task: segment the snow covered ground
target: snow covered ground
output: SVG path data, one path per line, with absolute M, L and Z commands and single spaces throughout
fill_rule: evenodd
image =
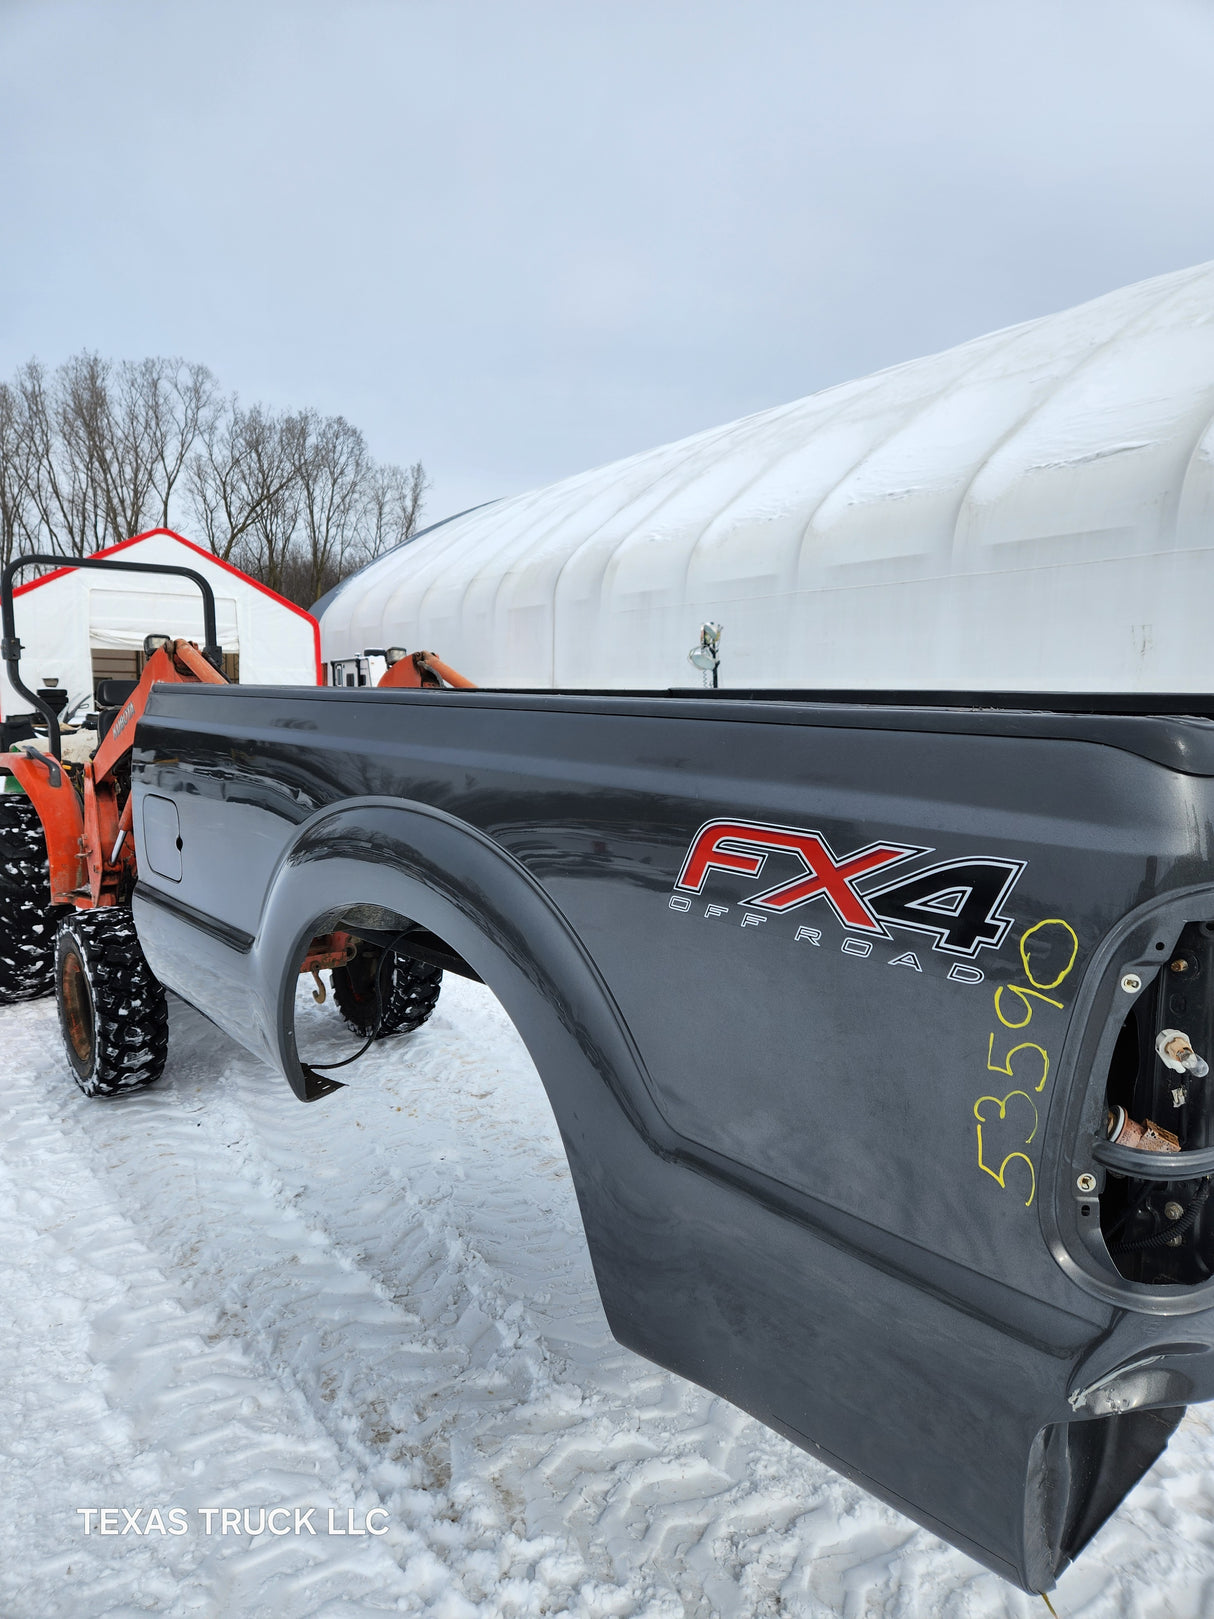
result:
M 437 1616 L 783 1616 L 909 1619 L 1045 1615 L 1043 1604 L 1019 1594 L 727 1405 L 616 1346 L 601 1314 L 561 1146 L 537 1077 L 509 1022 L 485 989 L 450 977 L 432 1023 L 369 1054 L 353 1087 L 308 1108 L 295 1102 L 283 1082 L 176 1001 L 169 1074 L 157 1089 L 117 1104 L 83 1100 L 65 1073 L 51 1000 L 0 1011 L 5 1068 L 0 1100 L 0 1586 L 2 1619 L 125 1619 L 146 1614 L 294 1619 L 400 1612 Z M 1168 1453 L 1061 1584 L 1054 1603 L 1065 1619 L 1194 1619 L 1214 1613 L 1214 1431 L 1202 1410 L 1188 1416 Z M 305 1006 L 304 1053 L 351 1046 L 330 1008 Z M 221 1510 L 278 1508 L 291 1533 L 221 1533 Z M 99 1508 L 116 1509 L 106 1524 L 185 1523 L 186 1533 L 100 1534 Z

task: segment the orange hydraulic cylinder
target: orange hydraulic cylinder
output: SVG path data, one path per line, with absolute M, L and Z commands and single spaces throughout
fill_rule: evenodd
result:
M 401 658 L 389 667 L 378 683 L 379 688 L 412 689 L 439 682 L 458 689 L 476 689 L 474 684 L 442 661 L 433 652 L 419 651 Z M 436 681 L 428 681 L 424 678 L 427 673 L 436 677 Z

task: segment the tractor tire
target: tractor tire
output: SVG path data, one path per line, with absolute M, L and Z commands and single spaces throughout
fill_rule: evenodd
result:
M 46 840 L 41 821 L 33 802 L 23 794 L 0 793 L 0 1005 L 41 997 L 51 991 L 54 985 L 55 931 L 60 910 L 51 906 Z
M 352 1032 L 366 1040 L 374 1030 L 376 1039 L 417 1029 L 431 1017 L 440 996 L 443 969 L 397 953 L 379 974 L 383 951 L 364 945 L 349 964 L 332 970 L 331 978 L 334 1000 L 341 1016 Z M 380 984 L 384 991 L 381 1015 Z
M 122 907 L 77 912 L 60 924 L 56 940 L 55 979 L 60 1025 L 68 1062 L 78 1085 L 87 1097 L 119 1096 L 148 1086 L 160 1078 L 165 1065 L 168 1045 L 168 1015 L 164 989 L 152 974 L 141 951 L 131 913 Z

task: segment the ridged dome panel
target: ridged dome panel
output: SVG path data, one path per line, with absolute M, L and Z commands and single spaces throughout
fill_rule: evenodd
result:
M 724 686 L 1214 690 L 1203 607 L 1214 595 L 1214 264 L 1125 288 L 1075 309 L 997 333 L 449 520 L 364 569 L 329 598 L 321 623 L 328 659 L 387 644 L 432 648 L 483 685 L 630 688 L 697 684 L 685 656 L 705 618 L 722 621 Z

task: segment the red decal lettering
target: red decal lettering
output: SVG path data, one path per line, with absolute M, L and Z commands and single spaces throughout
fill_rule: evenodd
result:
M 742 901 L 769 911 L 784 912 L 819 898 L 825 899 L 842 923 L 849 928 L 885 936 L 887 931 L 852 886 L 860 877 L 926 851 L 918 847 L 876 842 L 839 860 L 821 833 L 734 821 L 714 821 L 702 828 L 693 842 L 675 887 L 700 893 L 710 872 L 715 870 L 758 877 L 770 855 L 792 856 L 802 868 L 799 874 Z
M 767 852 L 756 832 L 763 831 L 746 824 L 721 821 L 710 823 L 704 827 L 693 842 L 676 886 L 700 893 L 710 870 L 736 871 L 755 877 L 761 872 Z M 728 846 L 741 843 L 761 847 L 758 855 L 732 851 Z

